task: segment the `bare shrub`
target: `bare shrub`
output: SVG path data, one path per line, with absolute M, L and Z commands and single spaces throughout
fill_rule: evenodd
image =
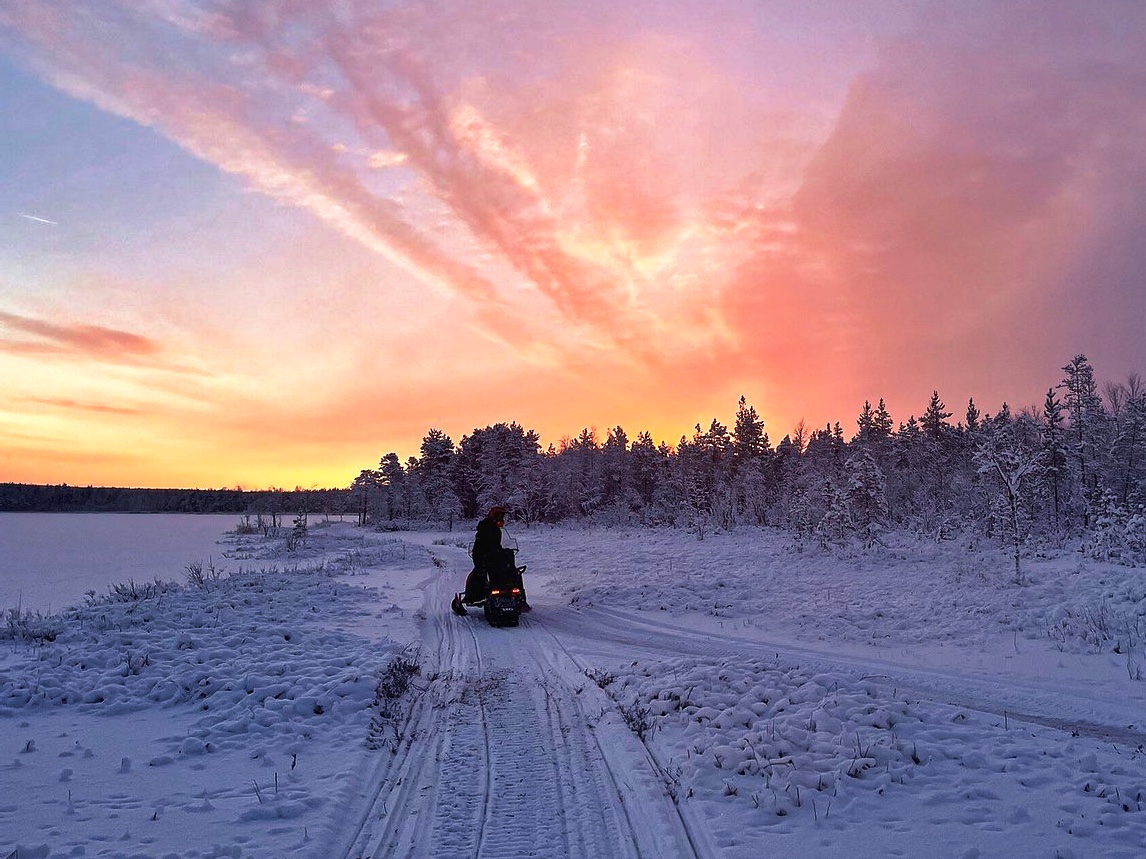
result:
M 212 560 L 205 568 L 202 562 L 194 562 L 186 565 L 187 579 L 188 583 L 199 588 L 208 589 L 211 584 L 219 581 L 223 576 L 223 570 L 215 567 Z
M 0 635 L 7 640 L 41 645 L 55 641 L 61 631 L 59 616 L 47 616 L 40 613 L 13 608 L 8 610 L 4 616 L 5 625 L 0 629 Z
M 420 674 L 420 653 L 416 647 L 408 647 L 391 658 L 378 681 L 372 706 L 374 710 L 366 746 L 372 751 L 387 747 L 396 752 L 402 739 L 401 731 L 404 714 L 403 702 L 412 684 L 414 678 Z

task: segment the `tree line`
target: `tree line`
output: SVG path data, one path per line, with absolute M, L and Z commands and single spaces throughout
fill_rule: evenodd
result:
M 293 515 L 303 510 L 314 513 L 354 515 L 350 489 L 281 489 L 245 490 L 237 488 L 205 489 L 161 489 L 7 483 L 0 483 L 0 512 L 81 512 L 243 514 L 273 516 Z
M 392 451 L 381 458 L 377 469 L 363 469 L 350 487 L 358 520 L 384 527 L 475 518 L 496 502 L 524 523 L 578 520 L 592 523 L 687 526 L 702 536 L 712 529 L 761 524 L 790 530 L 798 540 L 831 545 L 875 545 L 889 529 L 907 529 L 938 540 L 972 532 L 998 539 L 1014 550 L 1017 576 L 1020 555 L 1028 542 L 1084 540 L 1090 552 L 1130 563 L 1146 563 L 1146 386 L 1136 373 L 1100 388 L 1091 363 L 1079 354 L 1062 368 L 1063 380 L 1047 391 L 1043 405 L 1015 412 L 1005 403 L 997 414 L 983 414 L 971 398 L 957 420 L 936 391 L 921 414 L 895 424 L 883 401 L 865 402 L 850 434 L 838 422 L 810 430 L 802 422 L 774 446 L 755 408 L 742 397 L 730 426 L 714 419 L 671 447 L 642 431 L 632 438 L 618 425 L 602 436 L 593 428 L 542 450 L 538 433 L 513 422 L 478 428 L 457 443 L 438 429 L 427 431 L 418 456 L 403 461 Z

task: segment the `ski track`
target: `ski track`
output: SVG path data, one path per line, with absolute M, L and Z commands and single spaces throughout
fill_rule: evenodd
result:
M 374 768 L 358 773 L 345 799 L 346 816 L 335 822 L 333 842 L 313 855 L 357 859 L 392 857 L 436 857 L 582 859 L 704 859 L 695 838 L 667 794 L 654 759 L 625 726 L 613 703 L 590 681 L 543 616 L 524 615 L 518 628 L 491 628 L 479 611 L 459 618 L 447 609 L 460 561 L 451 556 L 443 570 L 427 583 L 422 671 L 407 719 L 397 733 L 401 740 L 372 754 Z M 619 743 L 626 751 L 622 760 L 610 760 L 599 737 L 607 732 L 612 757 Z

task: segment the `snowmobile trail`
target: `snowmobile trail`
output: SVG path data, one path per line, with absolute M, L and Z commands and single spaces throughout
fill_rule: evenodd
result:
M 704 859 L 712 853 L 701 849 L 670 797 L 651 757 L 625 724 L 615 705 L 584 673 L 547 624 L 543 610 L 523 617 L 519 628 L 491 628 L 478 611 L 459 618 L 448 609 L 452 586 L 460 577 L 461 558 L 427 582 L 421 673 L 406 717 L 382 733 L 382 748 L 370 754 L 372 768 L 356 774 L 330 845 L 324 845 L 320 855 L 348 859 L 395 857 L 467 857 L 489 859 L 532 856 L 559 859 L 661 859 Z
M 1118 743 L 1146 744 L 1146 732 L 1140 726 L 1140 712 L 1136 701 L 1097 700 L 1084 689 L 1068 690 L 1052 679 L 998 677 L 926 666 L 888 657 L 878 658 L 761 639 L 745 639 L 734 635 L 685 629 L 663 620 L 597 607 L 554 618 L 558 636 L 575 627 L 584 631 L 577 640 L 579 659 L 639 654 L 662 658 L 688 656 L 741 660 L 773 657 L 824 670 L 844 670 L 903 694 L 998 716 Z

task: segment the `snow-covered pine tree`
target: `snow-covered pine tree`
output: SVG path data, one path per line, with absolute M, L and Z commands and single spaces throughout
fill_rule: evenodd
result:
M 663 496 L 668 479 L 668 451 L 657 447 L 649 431 L 641 431 L 630 446 L 629 457 L 631 468 L 631 484 L 639 499 L 642 518 L 647 524 L 661 523 L 665 521 L 664 511 L 654 509 L 658 498 Z
M 745 397 L 741 396 L 731 437 L 732 449 L 732 463 L 731 474 L 733 493 L 734 519 L 760 525 L 767 520 L 767 509 L 770 499 L 768 461 L 771 456 L 771 445 L 762 420 L 754 408 L 748 404 Z
M 454 522 L 461 514 L 461 504 L 453 485 L 452 473 L 456 448 L 451 438 L 439 429 L 431 428 L 423 438 L 418 459 L 412 469 L 412 475 L 424 500 L 425 508 L 424 515 L 430 520 L 444 523 L 452 531 Z
M 380 488 L 380 473 L 373 469 L 363 469 L 352 483 L 351 490 L 357 501 L 358 526 L 365 526 L 376 517 L 379 508 Z
M 381 458 L 379 466 L 379 483 L 384 510 L 382 514 L 387 521 L 393 522 L 406 506 L 406 496 L 408 492 L 408 486 L 407 475 L 396 453 L 390 452 Z
M 974 460 L 993 506 L 1000 514 L 998 523 L 1012 549 L 1016 584 L 1023 584 L 1021 554 L 1030 529 L 1034 496 L 1040 477 L 1042 455 L 1038 442 L 1039 430 L 1033 419 L 1025 414 L 1012 420 L 1008 408 L 987 422 L 979 435 Z
M 884 398 L 880 397 L 876 408 L 872 418 L 872 429 L 878 439 L 887 439 L 891 434 L 894 426 L 892 418 L 885 404 Z
M 980 411 L 974 402 L 973 398 L 969 398 L 965 416 L 965 425 L 968 432 L 973 433 L 979 429 L 982 416 Z
M 926 436 L 934 441 L 940 441 L 950 428 L 946 420 L 953 414 L 945 411 L 946 406 L 940 398 L 936 389 L 932 394 L 928 405 L 920 421 L 923 432 Z
M 749 462 L 761 459 L 769 453 L 771 448 L 768 436 L 764 427 L 764 422 L 753 407 L 748 404 L 745 397 L 741 395 L 739 402 L 731 438 L 734 471 Z
M 850 510 L 850 518 L 855 534 L 867 549 L 880 541 L 880 536 L 885 527 L 888 511 L 885 476 L 869 450 L 861 448 L 849 456 L 845 464 L 847 482 L 846 495 Z
M 631 481 L 631 466 L 629 454 L 629 442 L 627 434 L 621 426 L 616 426 L 608 431 L 606 439 L 601 449 L 602 506 L 612 511 L 611 518 L 618 519 L 627 516 L 633 505 Z
M 536 478 L 538 472 L 535 466 L 540 456 L 539 436 L 535 431 L 526 429 L 514 423 L 500 423 L 476 430 L 461 439 L 454 462 L 453 477 L 455 490 L 461 502 L 464 517 L 471 519 L 483 514 L 491 505 L 498 504 L 513 508 L 527 490 L 526 481 Z
M 571 439 L 563 439 L 556 464 L 558 489 L 562 494 L 566 513 L 576 518 L 588 517 L 602 506 L 604 495 L 604 480 L 601 450 L 595 428 L 583 428 L 577 436 Z
M 874 434 L 874 412 L 869 400 L 865 400 L 861 412 L 857 419 L 857 432 L 851 441 L 852 444 L 859 443 L 863 444 L 872 442 Z
M 1050 495 L 1051 503 L 1049 510 L 1054 530 L 1058 531 L 1062 525 L 1068 475 L 1067 450 L 1064 409 L 1053 388 L 1049 388 L 1044 402 L 1041 431 L 1042 473 Z
M 834 479 L 830 478 L 824 480 L 821 491 L 821 500 L 824 511 L 815 528 L 822 549 L 828 549 L 834 546 L 841 548 L 846 547 L 853 534 L 853 526 L 847 489 Z
M 1083 526 L 1088 527 L 1090 523 L 1089 505 L 1096 501 L 1098 482 L 1096 457 L 1103 419 L 1103 410 L 1092 366 L 1085 355 L 1078 354 L 1061 370 L 1066 374 L 1059 386 L 1064 390 L 1064 406 L 1069 416 L 1069 443 L 1083 504 Z
M 1146 491 L 1146 387 L 1138 374 L 1130 374 L 1125 383 L 1113 383 L 1107 386 L 1107 397 L 1113 429 L 1110 435 L 1110 449 L 1107 455 L 1109 473 L 1107 484 L 1123 508 L 1146 501 L 1142 494 Z

